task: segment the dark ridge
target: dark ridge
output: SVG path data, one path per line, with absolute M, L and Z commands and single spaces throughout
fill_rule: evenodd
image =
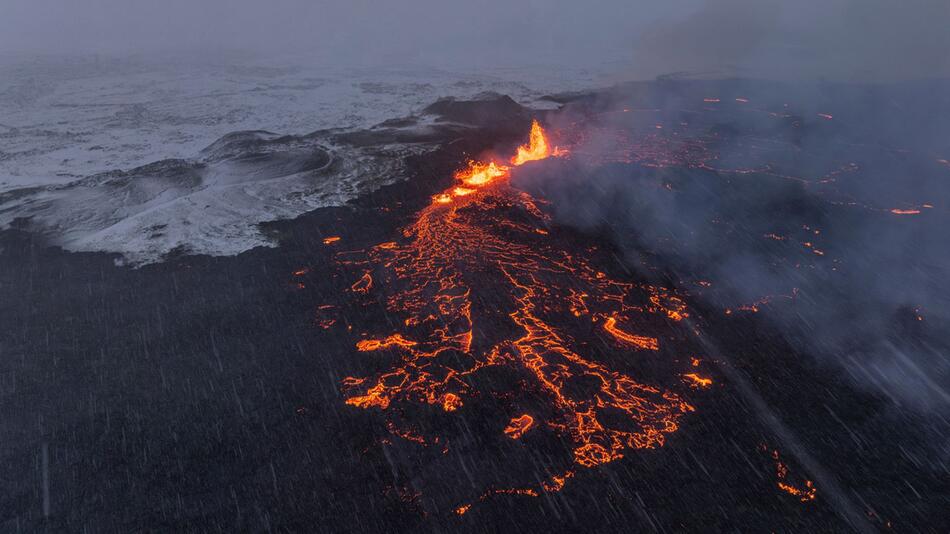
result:
M 409 116 L 409 117 L 388 119 L 378 124 L 373 128 L 404 128 L 414 126 L 418 124 L 417 118 Z
M 519 124 L 529 119 L 531 114 L 529 110 L 516 102 L 508 96 L 494 93 L 481 94 L 476 100 L 459 100 L 450 97 L 444 98 L 428 106 L 422 112 L 426 114 L 437 115 L 441 120 L 461 123 L 481 127 L 497 127 L 501 125 L 509 125 L 513 120 Z
M 271 146 L 281 147 L 299 138 L 291 135 L 282 135 L 262 130 L 254 130 L 250 131 L 239 131 L 226 134 L 201 151 L 202 159 L 211 162 L 234 158 L 250 152 L 258 152 L 265 151 Z

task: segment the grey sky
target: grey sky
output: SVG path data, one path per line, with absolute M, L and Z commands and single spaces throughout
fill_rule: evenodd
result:
M 314 57 L 314 61 L 362 64 L 502 65 L 545 64 L 579 65 L 612 62 L 635 78 L 675 71 L 716 71 L 768 77 L 893 78 L 950 76 L 950 2 L 942 0 L 570 0 L 472 0 L 460 3 L 441 0 L 275 0 L 264 2 L 245 0 L 5 0 L 0 25 L 0 52 L 31 52 L 124 54 L 163 51 L 214 51 L 237 49 L 265 54 L 290 52 Z

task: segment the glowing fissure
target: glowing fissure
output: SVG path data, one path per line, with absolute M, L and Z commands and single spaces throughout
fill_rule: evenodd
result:
M 604 329 L 615 338 L 623 342 L 643 349 L 656 351 L 659 350 L 659 344 L 657 339 L 655 338 L 630 334 L 623 331 L 616 326 L 617 321 L 617 317 L 610 317 L 604 323 Z
M 519 439 L 534 425 L 534 421 L 533 417 L 527 414 L 525 414 L 511 420 L 508 426 L 504 429 L 504 433 L 511 439 Z
M 776 476 L 776 486 L 782 491 L 798 498 L 801 503 L 806 503 L 815 500 L 817 495 L 817 490 L 811 480 L 803 479 L 801 485 L 795 485 L 789 482 L 789 470 L 786 464 L 780 458 L 780 454 L 778 450 L 772 450 L 771 457 L 775 464 Z
M 607 334 L 617 349 L 652 354 L 659 349 L 659 340 L 627 331 L 636 326 L 635 314 L 650 314 L 677 322 L 687 315 L 684 302 L 665 289 L 615 280 L 593 268 L 585 259 L 553 247 L 546 241 L 548 217 L 538 208 L 538 199 L 509 185 L 509 166 L 472 162 L 455 176 L 458 184 L 432 197 L 432 203 L 418 213 L 416 220 L 402 230 L 402 241 L 379 244 L 366 251 L 365 274 L 352 285 L 353 292 L 392 291 L 385 295 L 387 310 L 403 316 L 404 331 L 358 341 L 356 348 L 362 352 L 389 350 L 400 358 L 385 372 L 371 377 L 347 377 L 342 381 L 347 404 L 361 408 L 386 410 L 396 403 L 425 403 L 452 412 L 463 409 L 466 399 L 478 395 L 464 379 L 490 366 L 510 366 L 526 376 L 525 390 L 546 400 L 550 417 L 520 413 L 497 432 L 515 440 L 543 428 L 571 444 L 575 466 L 592 467 L 622 458 L 625 450 L 662 447 L 666 435 L 677 430 L 680 418 L 694 408 L 673 392 L 640 382 L 578 353 L 573 340 L 552 320 L 588 321 Z M 529 144 L 521 147 L 510 163 L 515 166 L 555 155 L 538 122 L 533 123 Z M 481 348 L 472 346 L 476 323 L 508 321 L 519 333 Z M 489 298 L 503 301 L 494 315 L 474 316 L 472 298 L 486 278 L 506 289 L 500 296 L 494 289 Z M 489 490 L 479 500 L 498 494 L 536 495 L 545 491 L 559 491 L 574 474 L 572 469 L 531 488 Z M 579 378 L 595 384 L 593 392 L 584 397 L 569 389 L 570 382 Z M 618 414 L 628 421 L 622 429 L 606 422 L 605 413 Z M 456 513 L 465 513 L 471 505 L 461 505 Z M 633 304 L 631 294 L 639 297 L 643 304 Z M 378 278 L 375 286 L 367 265 Z

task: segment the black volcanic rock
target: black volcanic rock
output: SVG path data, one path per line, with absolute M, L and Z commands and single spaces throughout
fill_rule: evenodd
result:
M 482 127 L 489 127 L 496 126 L 502 123 L 508 124 L 512 121 L 525 120 L 530 116 L 530 111 L 516 102 L 508 96 L 494 93 L 483 93 L 475 99 L 466 101 L 453 98 L 443 98 L 423 109 L 425 114 L 436 115 L 442 120 Z

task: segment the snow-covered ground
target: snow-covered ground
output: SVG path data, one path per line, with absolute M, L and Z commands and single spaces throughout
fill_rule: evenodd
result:
M 153 262 L 174 249 L 224 256 L 271 243 L 258 229 L 259 222 L 292 217 L 321 206 L 342 204 L 366 190 L 402 178 L 398 155 L 428 149 L 424 146 L 351 147 L 334 145 L 330 138 L 311 138 L 306 147 L 327 153 L 327 165 L 300 172 L 279 163 L 284 158 L 294 162 L 293 146 L 265 147 L 272 158 L 255 164 L 210 156 L 203 149 L 230 133 L 249 130 L 298 135 L 329 128 L 358 129 L 415 113 L 442 96 L 469 97 L 487 91 L 501 92 L 528 106 L 542 106 L 536 99 L 548 93 L 604 85 L 609 81 L 594 71 L 569 71 L 539 67 L 472 72 L 422 68 L 353 68 L 302 66 L 300 62 L 142 60 L 89 58 L 0 58 L 0 227 L 9 227 L 17 219 L 29 219 L 26 227 L 45 233 L 52 242 L 70 250 L 119 252 L 132 264 Z
M 64 183 L 96 173 L 117 169 L 127 169 L 162 159 L 190 157 L 225 134 L 241 130 L 265 130 L 287 134 L 303 134 L 323 128 L 359 128 L 411 113 L 443 96 L 467 97 L 487 90 L 503 93 L 529 106 L 538 97 L 554 91 L 586 88 L 604 81 L 591 72 L 538 68 L 471 72 L 418 68 L 353 69 L 293 65 L 275 65 L 261 61 L 242 63 L 185 63 L 85 58 L 0 58 L 0 192 L 24 186 Z

